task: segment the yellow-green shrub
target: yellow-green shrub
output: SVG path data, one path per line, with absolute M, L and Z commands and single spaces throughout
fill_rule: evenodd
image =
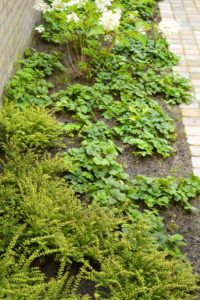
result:
M 36 149 L 41 149 L 50 148 L 58 145 L 61 143 L 61 139 L 62 131 L 56 120 L 45 108 L 39 107 L 27 107 L 22 110 L 17 107 L 13 104 L 5 104 L 0 110 L 0 142 L 4 143 L 11 142 L 15 143 L 20 149 L 26 150 L 31 148 Z

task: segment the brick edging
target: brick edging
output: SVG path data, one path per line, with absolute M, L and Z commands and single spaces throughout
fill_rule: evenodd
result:
M 193 87 L 193 99 L 192 103 L 188 105 L 184 104 L 180 105 L 181 113 L 186 135 L 190 150 L 191 156 L 191 160 L 194 174 L 200 177 L 200 0 L 165 0 L 158 3 L 160 10 L 162 20 L 168 21 L 172 20 L 180 23 L 181 30 L 179 35 L 173 38 L 168 38 L 169 46 L 171 51 L 177 54 L 182 58 L 178 66 L 174 67 L 174 72 L 178 73 L 190 79 Z

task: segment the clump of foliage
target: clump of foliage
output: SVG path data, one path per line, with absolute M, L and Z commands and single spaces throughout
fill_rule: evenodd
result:
M 27 107 L 22 110 L 14 104 L 10 103 L 4 105 L 0 110 L 0 143 L 6 143 L 10 142 L 16 144 L 25 151 L 31 148 L 36 150 L 40 150 L 50 148 L 61 145 L 62 137 L 63 132 L 61 128 L 54 117 L 46 110 L 42 107 Z
M 52 95 L 52 103 L 56 110 L 60 112 L 67 112 L 71 113 L 74 118 L 79 120 L 83 124 L 88 121 L 92 114 L 95 115 L 94 109 L 98 107 L 104 99 L 107 99 L 107 97 L 112 100 L 112 98 L 108 95 L 104 95 L 100 91 L 96 89 L 92 86 L 88 86 L 80 84 L 75 84 L 70 86 L 65 90 L 61 90 L 57 92 Z
M 137 71 L 149 69 L 153 69 L 157 70 L 162 69 L 166 69 L 176 65 L 179 59 L 176 55 L 168 50 L 168 45 L 165 39 L 156 33 L 156 35 L 145 39 L 145 43 L 144 44 L 140 41 L 130 36 L 128 39 L 128 43 L 117 44 L 114 49 L 114 53 L 119 55 L 120 54 L 128 57 L 130 61 L 133 65 Z
M 146 95 L 153 96 L 157 96 L 163 97 L 163 100 L 168 104 L 174 105 L 184 103 L 190 104 L 192 97 L 191 90 L 191 86 L 187 78 L 182 77 L 178 75 L 162 72 L 157 73 L 150 69 L 145 73 L 145 75 L 143 71 L 136 72 L 136 74 L 134 75 L 138 82 L 137 84 L 138 88 L 140 87 Z
M 172 149 L 169 142 L 174 140 L 175 136 L 175 130 L 174 125 L 172 120 L 162 109 L 154 100 L 148 99 L 143 101 L 141 100 L 137 100 L 130 103 L 126 103 L 123 101 L 121 106 L 118 102 L 115 103 L 107 109 L 106 116 L 107 117 L 117 113 L 116 119 L 120 124 L 113 128 L 117 134 L 122 140 L 123 142 L 137 147 L 136 153 L 143 156 L 150 155 L 155 151 L 165 157 L 169 156 Z M 125 100 L 126 98 L 122 99 Z
M 18 106 L 23 107 L 27 105 L 46 105 L 50 102 L 49 91 L 52 87 L 53 89 L 53 84 L 45 79 L 45 77 L 51 75 L 55 69 L 59 70 L 63 70 L 63 66 L 59 61 L 60 56 L 56 53 L 49 54 L 44 52 L 39 52 L 35 51 L 33 53 L 28 51 L 26 57 L 18 62 L 21 67 L 15 74 L 8 84 L 5 90 L 5 99 L 15 102 Z
M 21 107 L 32 104 L 33 105 L 46 105 L 49 101 L 50 99 L 48 93 L 49 95 L 49 89 L 53 87 L 53 84 L 47 81 L 43 78 L 41 78 L 31 69 L 27 69 L 26 68 L 18 70 L 12 79 L 7 86 L 5 93 L 5 98 L 15 102 L 16 103 Z
M 41 74 L 43 77 L 52 75 L 55 69 L 56 70 L 64 71 L 64 67 L 60 61 L 60 54 L 56 52 L 47 53 L 45 52 L 39 52 L 33 49 L 34 50 L 26 50 L 25 55 L 25 59 L 19 60 L 18 63 L 21 67 L 22 68 L 29 68 L 33 69 L 36 73 Z
M 135 199 L 137 203 L 137 201 L 144 201 L 146 205 L 150 208 L 154 206 L 168 206 L 171 201 L 179 202 L 183 205 L 185 209 L 191 210 L 192 208 L 188 201 L 191 198 L 195 197 L 199 192 L 200 183 L 200 179 L 196 176 L 192 176 L 189 178 L 177 178 L 170 176 L 163 178 L 154 178 L 142 176 L 138 176 L 133 180 L 131 181 L 132 185 L 132 199 Z
M 123 4 L 128 11 L 133 11 L 138 14 L 137 15 L 143 19 L 152 20 L 152 16 L 154 15 L 155 7 L 156 9 L 155 5 L 157 0 L 142 0 L 138 1 L 132 0 L 123 0 Z
M 54 106 L 57 110 L 62 111 L 74 112 L 76 117 L 82 122 L 86 122 L 92 118 L 95 120 L 95 109 L 100 111 L 103 117 L 107 119 L 113 119 L 117 122 L 117 126 L 113 126 L 112 131 L 115 136 L 119 138 L 125 143 L 132 145 L 136 147 L 136 153 L 143 156 L 152 154 L 154 150 L 155 150 L 164 157 L 168 157 L 172 149 L 169 144 L 169 142 L 174 140 L 175 136 L 175 128 L 172 119 L 165 113 L 157 102 L 151 99 L 135 99 L 127 92 L 121 95 L 121 99 L 119 101 L 114 99 L 111 95 L 103 92 L 106 88 L 103 84 L 97 84 L 91 87 L 87 86 L 82 86 L 79 84 L 74 84 L 65 91 L 60 91 L 52 96 Z M 113 90 L 117 86 L 113 84 L 112 86 Z
M 168 74 L 168 75 L 162 77 L 158 79 L 158 83 L 160 87 L 160 94 L 164 94 L 165 101 L 169 104 L 178 104 L 185 103 L 189 104 L 190 103 L 192 98 L 191 89 L 191 85 L 188 80 L 187 78 L 182 77 L 179 75 Z
M 198 195 L 200 188 L 200 180 L 197 176 L 192 176 L 189 178 L 180 178 L 176 179 L 175 177 L 159 178 L 154 178 L 142 176 L 138 176 L 131 181 L 129 177 L 124 171 L 122 165 L 117 161 L 120 149 L 116 148 L 112 141 L 108 139 L 98 141 L 93 138 L 84 139 L 79 148 L 71 148 L 64 157 L 66 163 L 68 162 L 67 168 L 68 174 L 64 177 L 72 183 L 76 191 L 81 194 L 85 194 L 90 200 L 101 203 L 101 205 L 108 206 L 116 205 L 117 207 L 121 207 L 125 206 L 131 213 L 131 209 L 146 204 L 148 208 L 167 206 L 174 201 L 180 203 L 185 209 L 192 210 L 194 209 L 189 202 L 189 199 L 193 198 Z
M 78 130 L 78 137 L 83 139 L 78 148 L 70 148 L 67 153 L 63 156 L 67 166 L 65 178 L 71 182 L 78 193 L 83 194 L 90 200 L 101 203 L 101 205 L 108 206 L 116 205 L 118 207 L 125 205 L 131 214 L 131 210 L 144 204 L 149 208 L 163 206 L 167 206 L 174 201 L 178 202 L 186 209 L 191 210 L 195 209 L 190 205 L 189 200 L 197 195 L 200 190 L 200 179 L 194 175 L 187 179 L 183 178 L 168 177 L 166 178 L 154 178 L 142 176 L 138 176 L 132 180 L 129 177 L 125 172 L 122 166 L 118 161 L 119 154 L 122 150 L 112 141 L 113 135 L 113 131 L 103 122 L 89 123 L 80 129 L 79 125 L 70 124 L 63 126 L 63 130 L 66 127 L 68 133 Z
M 86 192 L 91 189 L 95 191 L 93 184 L 98 186 L 99 182 L 104 182 L 110 178 L 108 177 L 113 177 L 119 180 L 124 179 L 128 176 L 124 172 L 122 167 L 117 161 L 118 154 L 118 150 L 114 144 L 111 140 L 101 141 L 92 140 L 90 141 L 84 140 L 81 144 L 81 148 L 74 148 L 70 149 L 68 153 L 65 157 L 65 160 L 71 162 L 71 166 L 70 171 L 71 175 L 65 177 L 71 180 L 76 186 L 78 192 Z
M 192 275 L 190 266 L 179 259 L 173 258 L 167 259 L 168 253 L 157 249 L 157 243 L 151 232 L 151 226 L 147 216 L 137 221 L 130 218 L 123 218 L 119 216 L 119 212 L 109 211 L 96 205 L 84 206 L 76 197 L 72 189 L 58 175 L 62 170 L 62 162 L 57 158 L 51 159 L 48 155 L 39 160 L 37 156 L 30 152 L 22 156 L 18 150 L 13 148 L 7 150 L 7 163 L 0 177 L 0 190 L 1 206 L 0 227 L 1 245 L 0 249 L 1 271 L 0 291 L 2 297 L 32 297 L 32 299 L 54 299 L 58 297 L 62 299 L 79 299 L 75 294 L 82 279 L 93 281 L 95 299 L 102 298 L 109 299 L 113 297 L 117 299 L 127 299 L 127 295 L 133 298 L 137 296 L 154 298 L 155 296 L 182 297 L 192 299 L 191 292 L 196 290 L 196 277 Z M 47 282 L 42 266 L 50 258 L 57 262 L 60 267 L 56 278 L 52 278 Z M 69 267 L 74 261 L 81 264 L 78 275 L 71 278 L 69 271 Z M 81 299 L 90 299 L 89 295 Z

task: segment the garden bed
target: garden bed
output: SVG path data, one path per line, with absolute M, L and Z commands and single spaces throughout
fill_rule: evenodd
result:
M 178 106 L 181 102 L 189 103 L 191 99 L 190 85 L 185 78 L 171 74 L 171 68 L 179 59 L 168 50 L 163 27 L 152 22 L 160 19 L 154 14 L 157 9 L 156 0 L 124 1 L 117 2 L 85 1 L 74 2 L 62 1 L 36 1 L 36 9 L 43 11 L 43 24 L 36 28 L 39 33 L 33 40 L 34 50 L 26 51 L 24 59 L 19 62 L 17 71 L 6 87 L 0 121 L 3 161 L 1 179 L 1 234 L 2 238 L 1 253 L 2 266 L 1 297 L 11 297 L 16 294 L 19 299 L 125 299 L 194 299 L 198 289 L 198 278 L 194 273 L 187 258 L 181 251 L 183 239 L 189 242 L 185 249 L 195 266 L 194 271 L 199 271 L 197 248 L 192 246 L 193 239 L 198 240 L 198 232 L 191 236 L 190 231 L 198 231 L 198 214 L 192 202 L 200 192 L 200 179 L 192 175 L 190 155 Z M 197 199 L 195 205 L 199 207 Z

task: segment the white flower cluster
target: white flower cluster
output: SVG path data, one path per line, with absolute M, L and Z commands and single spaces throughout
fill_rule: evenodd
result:
M 35 30 L 39 33 L 43 33 L 45 30 L 44 26 L 42 25 L 38 25 L 40 26 L 35 27 Z
M 100 25 L 102 25 L 105 31 L 113 31 L 119 27 L 122 12 L 121 9 L 117 8 L 114 10 L 108 10 L 108 7 L 112 5 L 112 0 L 95 0 L 95 5 L 98 11 L 102 13 L 99 20 Z M 49 5 L 42 0 L 36 0 L 34 8 L 36 8 L 35 9 L 44 13 L 48 11 L 60 10 L 64 10 L 68 8 L 66 7 L 76 6 L 79 8 L 86 4 L 89 0 L 70 0 L 67 2 L 63 2 L 63 0 L 54 0 L 51 5 Z M 66 17 L 67 22 L 73 22 L 77 23 L 80 20 L 78 16 L 75 12 L 69 13 Z M 36 27 L 35 30 L 41 33 L 44 32 L 44 29 L 41 24 L 41 26 Z
M 53 10 L 59 8 L 64 9 L 65 8 L 65 4 L 61 1 L 63 0 L 54 0 L 51 5 L 51 6 Z
M 39 11 L 45 13 L 47 11 L 49 11 L 50 7 L 49 5 L 42 0 L 36 0 L 35 3 L 34 8 Z
M 80 20 L 76 13 L 72 12 L 72 13 L 66 16 L 67 22 L 75 22 L 76 23 Z
M 160 32 L 167 37 L 173 36 L 176 35 L 180 32 L 180 24 L 178 22 L 174 21 L 161 21 L 158 26 L 158 28 L 159 32 Z
M 95 0 L 95 4 L 97 8 L 98 11 L 102 12 L 106 12 L 108 7 L 112 5 L 111 4 L 112 0 Z
M 103 12 L 101 17 L 100 18 L 99 22 L 103 27 L 105 31 L 113 31 L 119 27 L 122 11 L 118 8 L 113 11 L 107 11 Z
M 44 13 L 48 11 L 61 10 L 65 10 L 67 7 L 76 6 L 79 8 L 86 4 L 89 1 L 87 0 L 71 0 L 66 3 L 61 0 L 54 0 L 51 5 L 49 5 L 42 0 L 35 0 L 35 3 L 34 8 L 39 11 Z
M 79 8 L 86 4 L 88 1 L 89 0 L 70 0 L 69 2 L 65 3 L 65 7 L 76 6 Z

